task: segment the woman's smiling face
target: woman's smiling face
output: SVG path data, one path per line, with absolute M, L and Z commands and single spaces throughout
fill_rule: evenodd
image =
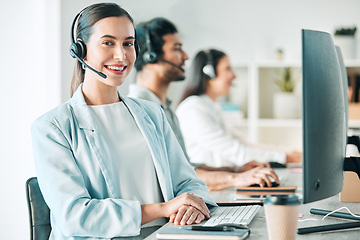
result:
M 119 17 L 109 17 L 102 19 L 95 23 L 92 30 L 92 34 L 86 44 L 87 48 L 87 53 L 84 59 L 85 62 L 98 71 L 104 73 L 107 77 L 106 79 L 102 78 L 95 73 L 87 69 L 85 74 L 87 78 L 96 79 L 109 86 L 120 86 L 128 75 L 133 67 L 136 57 L 134 42 L 135 42 L 135 33 L 134 26 L 128 17 L 124 16 Z

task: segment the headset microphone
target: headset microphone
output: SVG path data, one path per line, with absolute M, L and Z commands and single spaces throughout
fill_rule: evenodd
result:
M 181 67 L 172 62 L 166 60 L 161 58 L 158 59 L 158 60 L 169 64 L 173 66 L 174 67 L 178 68 L 180 71 L 185 72 L 185 70 Z
M 86 45 L 83 41 L 79 40 L 75 41 L 74 32 L 75 28 L 75 24 L 81 14 L 85 9 L 78 13 L 75 17 L 71 27 L 71 32 L 70 36 L 71 38 L 70 55 L 74 58 L 75 58 L 81 63 L 85 66 L 89 68 L 91 70 L 96 73 L 101 77 L 105 79 L 108 77 L 103 73 L 96 70 L 85 63 L 83 59 L 85 58 L 86 54 Z
M 78 56 L 74 53 L 72 49 L 70 49 L 70 52 L 71 56 L 76 57 L 74 58 L 78 59 L 78 61 L 94 72 L 100 76 L 101 77 L 105 79 L 108 77 L 103 73 L 98 71 L 91 67 L 87 64 Z

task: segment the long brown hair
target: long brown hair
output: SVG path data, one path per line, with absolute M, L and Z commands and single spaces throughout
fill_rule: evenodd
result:
M 214 49 L 203 51 L 198 52 L 195 57 L 189 70 L 189 74 L 185 82 L 185 88 L 182 96 L 180 102 L 181 102 L 190 96 L 195 95 L 199 96 L 205 93 L 210 79 L 208 75 L 203 72 L 203 68 L 208 64 L 213 65 L 215 74 L 217 74 L 216 69 L 220 59 L 226 55 L 225 53 Z M 211 57 L 211 61 L 209 64 L 209 59 L 208 55 L 212 56 Z
M 93 32 L 93 27 L 95 23 L 102 19 L 109 17 L 119 17 L 126 16 L 133 24 L 133 20 L 129 13 L 118 5 L 114 3 L 100 3 L 94 4 L 89 6 L 82 10 L 80 15 L 77 20 L 78 21 L 76 29 L 76 34 L 75 39 L 83 41 L 86 44 Z M 74 67 L 73 73 L 70 90 L 70 96 L 72 97 L 74 93 L 77 89 L 82 82 L 83 84 L 85 71 L 82 67 L 82 65 L 78 60 Z M 76 21 L 76 19 L 73 20 Z

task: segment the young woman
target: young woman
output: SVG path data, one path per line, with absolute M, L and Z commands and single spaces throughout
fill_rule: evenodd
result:
M 219 97 L 229 94 L 232 82 L 236 77 L 226 54 L 220 51 L 212 49 L 213 50 L 200 51 L 193 60 L 188 79 L 186 81 L 184 93 L 182 97 L 182 101 L 178 107 L 176 112 L 185 141 L 187 150 L 190 157 L 214 167 L 230 165 L 242 165 L 253 160 L 261 162 L 277 161 L 282 163 L 301 160 L 301 154 L 295 153 L 287 155 L 283 152 L 274 151 L 262 149 L 250 146 L 239 139 L 233 136 L 225 126 L 224 121 L 221 116 L 221 108 L 216 102 Z
M 76 62 L 72 84 L 73 95 L 70 100 L 42 116 L 33 123 L 32 131 L 35 162 L 40 188 L 51 211 L 51 219 L 52 231 L 50 239 L 65 239 L 110 238 L 122 236 L 134 236 L 139 234 L 141 227 L 163 224 L 166 217 L 173 223 L 182 225 L 202 222 L 204 218 L 209 218 L 208 206 L 217 206 L 208 195 L 205 184 L 197 178 L 194 171 L 187 161 L 160 107 L 147 101 L 137 100 L 121 96 L 117 90 L 132 69 L 136 57 L 135 44 L 135 32 L 132 18 L 126 11 L 115 4 L 107 3 L 98 3 L 85 8 L 74 21 L 78 21 L 76 35 L 72 41 L 71 54 L 84 63 Z

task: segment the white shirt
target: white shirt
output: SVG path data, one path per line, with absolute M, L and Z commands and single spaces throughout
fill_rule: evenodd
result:
M 158 96 L 157 96 L 150 90 L 146 88 L 136 84 L 131 84 L 129 87 L 129 92 L 128 96 L 131 97 L 143 99 L 151 101 L 156 103 L 160 105 L 164 111 L 164 112 L 169 123 L 178 141 L 184 152 L 185 156 L 189 162 L 195 169 L 200 167 L 203 163 L 193 163 L 187 153 L 183 136 L 181 132 L 179 123 L 175 113 L 170 106 L 172 102 L 168 99 L 166 99 L 166 105 L 164 105 L 161 101 Z
M 176 113 L 179 120 L 181 130 L 185 140 L 186 148 L 190 157 L 194 161 L 199 161 L 208 165 L 216 167 L 235 165 L 242 165 L 250 161 L 255 160 L 261 162 L 275 161 L 284 163 L 287 155 L 283 152 L 267 150 L 253 147 L 243 143 L 229 132 L 225 125 L 223 120 L 220 106 L 205 95 L 199 96 L 191 96 L 184 100 L 177 108 Z
M 148 145 L 136 124 L 134 119 L 122 101 L 113 104 L 101 105 L 95 105 L 89 106 L 94 115 L 99 127 L 108 146 L 116 169 L 120 198 L 127 200 L 136 200 L 143 204 L 159 203 L 164 201 L 160 189 L 154 165 Z M 159 225 L 166 223 L 166 219 L 159 219 L 145 225 L 143 227 Z

